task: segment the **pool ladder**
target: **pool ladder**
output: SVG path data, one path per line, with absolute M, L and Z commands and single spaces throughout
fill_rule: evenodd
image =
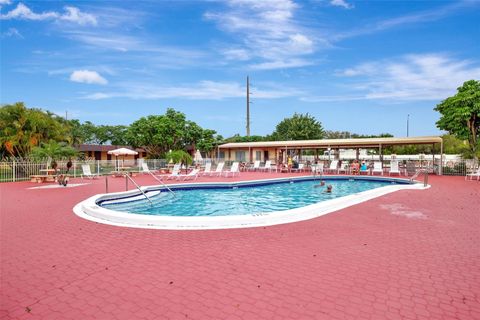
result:
M 174 192 L 161 180 L 156 177 L 151 171 L 145 171 L 147 172 L 156 180 L 161 184 L 174 196 L 176 196 Z
M 126 183 L 126 189 L 128 192 L 128 180 L 130 180 L 135 186 L 143 195 L 149 202 L 151 206 L 152 205 L 153 205 L 152 201 L 149 198 L 141 188 L 134 180 L 133 178 L 129 176 L 129 173 L 125 173 Z
M 424 186 L 425 188 L 428 184 L 428 170 L 426 169 L 420 169 L 415 172 L 415 173 L 410 179 L 410 183 L 413 183 L 414 179 L 417 178 L 422 172 L 424 175 Z

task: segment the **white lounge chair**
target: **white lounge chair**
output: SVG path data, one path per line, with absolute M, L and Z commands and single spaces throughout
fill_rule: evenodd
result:
M 265 163 L 264 167 L 259 167 L 258 169 L 261 171 L 271 171 L 272 169 L 271 164 L 271 160 L 267 160 Z
M 225 177 L 228 177 L 230 175 L 233 177 L 240 174 L 239 167 L 239 162 L 233 162 L 232 167 L 231 165 L 230 171 L 223 172 L 225 173 Z
M 91 179 L 97 178 L 100 176 L 97 174 L 92 174 L 91 172 L 90 165 L 86 164 L 84 164 L 80 167 L 82 167 L 83 174 L 81 174 L 81 178 L 83 179 L 85 177 Z
M 390 165 L 389 174 L 389 175 L 394 174 L 402 175 L 401 174 L 399 167 L 399 162 L 397 161 L 391 161 Z
M 140 172 L 145 173 L 158 173 L 158 170 L 150 170 L 147 163 L 143 162 L 142 163 L 142 171 Z
M 202 173 L 203 176 L 208 175 L 210 175 L 212 173 L 211 168 L 211 162 L 207 162 L 205 165 L 204 171 Z
M 175 164 L 173 168 L 171 173 L 170 174 L 156 175 L 161 179 L 166 178 L 167 180 L 172 179 L 178 176 L 180 172 L 180 164 Z
M 223 169 L 225 163 L 223 162 L 219 162 L 221 163 L 218 163 L 215 171 L 211 173 L 211 176 L 216 176 L 214 175 L 220 176 L 222 175 Z
M 329 168 L 325 168 L 324 171 L 329 172 L 337 173 L 338 175 L 338 160 L 332 160 L 332 162 L 330 164 Z
M 323 174 L 324 169 L 324 165 L 321 161 L 321 163 L 311 165 L 311 168 L 312 174 Z
M 305 171 L 304 166 L 306 166 L 302 163 L 300 163 L 297 168 L 293 168 L 290 170 L 297 172 L 301 172 Z
M 480 166 L 475 173 L 466 174 L 465 179 L 466 181 L 468 177 L 469 179 L 467 180 L 473 180 L 474 177 L 476 177 L 478 182 L 479 180 L 480 182 Z
M 196 180 L 198 176 L 200 170 L 198 169 L 193 169 L 192 171 L 187 174 L 178 174 L 176 177 L 177 181 L 178 180 L 182 179 L 183 181 L 191 179 L 195 179 Z
M 248 169 L 250 171 L 255 171 L 259 169 L 260 167 L 260 161 L 258 160 L 256 161 L 255 161 L 253 166 Z
M 342 173 L 347 174 L 351 173 L 350 172 L 350 165 L 348 161 L 344 161 L 346 162 L 342 162 L 341 166 L 338 169 L 338 174 Z
M 382 162 L 376 161 L 375 160 L 374 165 L 372 172 L 372 176 L 373 175 L 376 173 L 381 173 L 379 174 L 383 175 L 383 171 Z

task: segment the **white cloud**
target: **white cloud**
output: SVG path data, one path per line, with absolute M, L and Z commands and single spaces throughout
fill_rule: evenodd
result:
M 53 11 L 49 11 L 40 13 L 35 13 L 28 7 L 22 3 L 19 3 L 16 8 L 12 10 L 5 14 L 0 15 L 0 18 L 5 20 L 14 19 L 18 19 L 40 21 L 47 20 L 62 21 L 66 21 L 83 25 L 96 25 L 97 23 L 96 17 L 90 14 L 81 12 L 78 8 L 70 6 L 64 7 L 65 13 L 62 14 L 58 12 Z
M 9 28 L 9 29 L 1 34 L 2 39 L 3 38 L 10 37 L 24 38 L 22 34 L 15 28 Z
M 369 62 L 338 72 L 337 75 L 345 77 L 345 86 L 352 90 L 336 96 L 325 96 L 303 97 L 303 101 L 337 101 L 360 100 L 380 100 L 393 102 L 402 101 L 419 101 L 424 100 L 439 101 L 454 94 L 459 86 L 467 80 L 480 78 L 480 65 L 479 61 L 458 60 L 444 54 L 413 54 L 386 60 Z M 357 77 L 361 79 L 356 81 Z
M 206 19 L 216 22 L 220 29 L 235 36 L 235 44 L 226 46 L 222 51 L 227 60 L 251 61 L 251 67 L 259 69 L 259 65 L 271 69 L 297 67 L 312 63 L 291 63 L 300 61 L 300 57 L 304 57 L 315 52 L 316 41 L 309 30 L 301 26 L 295 19 L 295 11 L 300 7 L 291 0 L 266 0 L 262 1 L 246 0 L 227 0 L 228 10 L 221 12 L 209 12 L 204 15 Z
M 231 60 L 244 61 L 249 60 L 251 57 L 247 50 L 243 49 L 240 49 L 231 48 L 223 50 L 222 54 L 224 55 L 227 60 Z
M 58 18 L 58 13 L 54 12 L 35 13 L 25 5 L 23 3 L 19 3 L 15 9 L 13 9 L 6 14 L 0 16 L 1 18 L 6 20 L 11 19 L 16 19 L 35 20 L 39 20 L 54 19 Z
M 97 25 L 97 22 L 96 17 L 90 14 L 81 12 L 78 8 L 70 6 L 67 6 L 63 9 L 65 9 L 66 13 L 60 16 L 60 20 L 68 21 L 77 23 L 81 25 Z
M 82 97 L 88 99 L 97 100 L 113 98 L 123 98 L 148 100 L 165 99 L 174 99 L 179 98 L 197 100 L 219 100 L 233 98 L 245 98 L 246 87 L 236 82 L 201 81 L 195 84 L 172 86 L 157 86 L 146 83 L 126 83 L 113 92 L 99 92 Z M 256 99 L 271 99 L 295 96 L 302 93 L 296 89 L 274 87 L 270 86 L 265 89 L 260 89 L 253 86 L 250 88 Z
M 456 13 L 459 10 L 468 7 L 475 7 L 479 5 L 480 1 L 472 1 L 467 0 L 463 1 L 459 1 L 439 7 L 428 10 L 412 13 L 405 15 L 383 20 L 370 24 L 368 24 L 364 27 L 358 27 L 350 31 L 335 33 L 331 36 L 331 41 L 337 41 L 349 38 L 365 35 L 381 32 L 390 29 L 407 25 L 414 24 L 423 23 L 431 21 L 435 21 Z
M 91 84 L 101 84 L 103 85 L 108 83 L 108 81 L 95 71 L 83 70 L 75 70 L 70 76 L 70 80 L 74 82 L 84 83 Z
M 330 3 L 331 5 L 336 6 L 342 7 L 346 9 L 352 9 L 354 7 L 353 5 L 348 3 L 344 0 L 331 0 Z
M 7 5 L 11 4 L 11 0 L 0 0 L 0 9 L 1 9 L 3 5 Z

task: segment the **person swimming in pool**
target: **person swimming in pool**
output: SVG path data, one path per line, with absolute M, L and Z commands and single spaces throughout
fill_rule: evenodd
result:
M 320 187 L 325 186 L 325 181 L 321 180 L 323 181 L 319 182 L 321 183 L 314 186 L 316 188 Z
M 332 185 L 328 185 L 325 191 L 323 192 L 326 193 L 332 193 L 333 186 Z

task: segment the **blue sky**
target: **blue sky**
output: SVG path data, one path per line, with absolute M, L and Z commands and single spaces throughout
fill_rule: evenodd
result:
M 248 74 L 251 80 L 251 132 L 262 135 L 271 133 L 278 122 L 296 112 L 309 113 L 321 121 L 325 129 L 370 134 L 388 132 L 398 136 L 406 136 L 406 117 L 410 113 L 410 135 L 432 135 L 441 133 L 434 127 L 439 115 L 433 109 L 441 100 L 455 93 L 457 87 L 468 79 L 480 79 L 480 1 L 377 1 L 331 0 L 294 1 L 288 0 L 164 1 L 28 1 L 0 0 L 1 46 L 1 103 L 25 102 L 28 106 L 41 108 L 99 124 L 129 124 L 142 116 L 163 113 L 168 106 L 187 114 L 188 118 L 227 137 L 236 133 L 245 134 L 245 79 Z

